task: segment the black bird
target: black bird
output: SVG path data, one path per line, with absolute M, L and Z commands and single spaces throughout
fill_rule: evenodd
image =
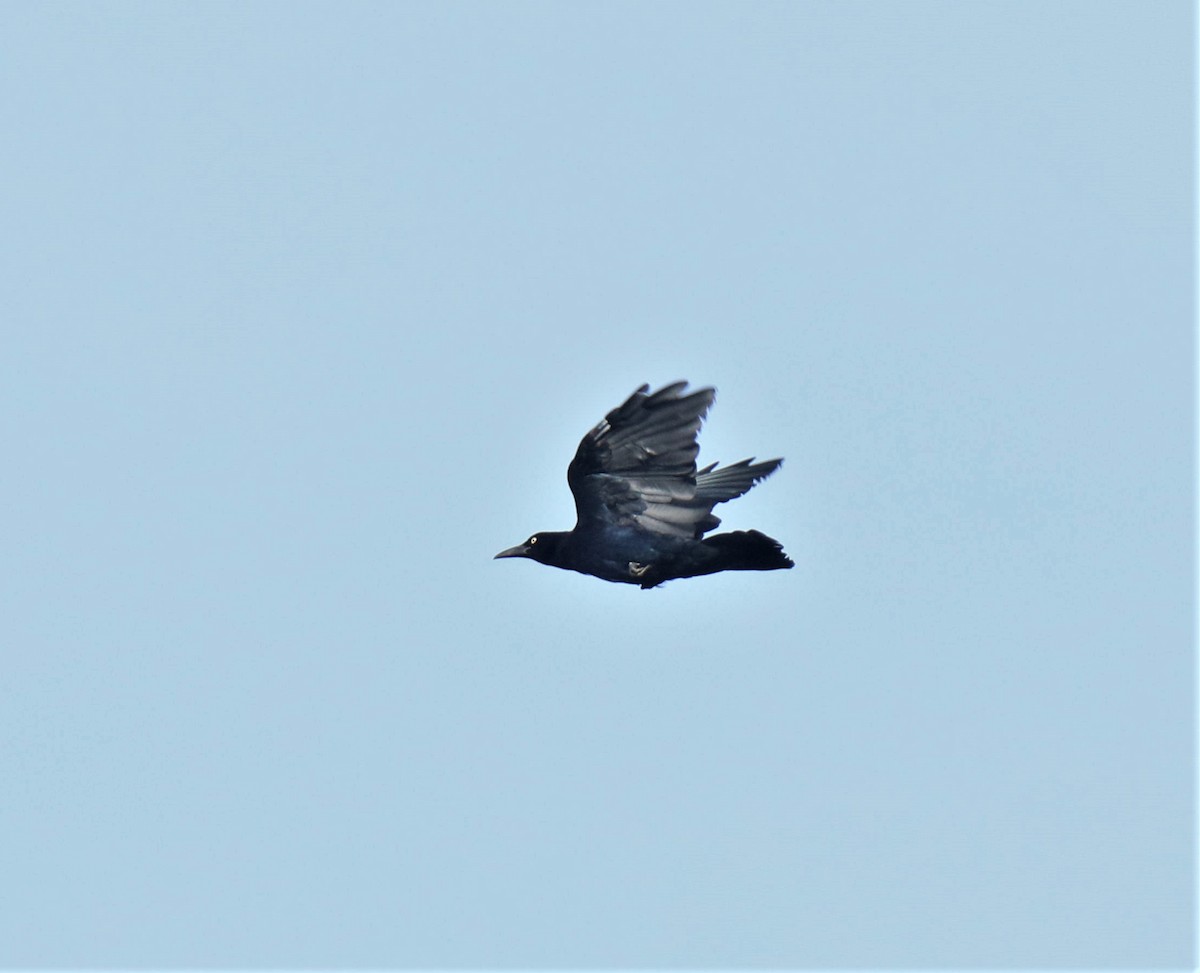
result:
M 716 504 L 741 496 L 781 466 L 781 458 L 754 464 L 752 458 L 719 469 L 715 463 L 696 471 L 697 434 L 716 391 L 710 387 L 683 394 L 688 383 L 680 380 L 651 394 L 645 383 L 583 438 L 568 471 L 568 483 L 576 501 L 577 521 L 574 530 L 536 533 L 523 543 L 500 552 L 495 558 L 522 557 L 607 580 L 651 588 L 671 579 L 692 577 L 728 570 L 774 570 L 794 567 L 779 542 L 757 531 L 736 531 L 703 537 L 721 523 L 711 512 Z

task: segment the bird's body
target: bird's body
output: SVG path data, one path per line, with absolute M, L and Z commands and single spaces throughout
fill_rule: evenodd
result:
M 719 468 L 714 464 L 696 471 L 697 433 L 716 392 L 709 387 L 684 395 L 687 382 L 677 382 L 651 394 L 645 384 L 584 437 L 568 470 L 568 481 L 576 500 L 577 522 L 573 531 L 540 533 L 495 557 L 523 557 L 611 581 L 653 587 L 667 580 L 733 570 L 773 570 L 794 566 L 778 542 L 757 531 L 736 531 L 704 537 L 721 523 L 711 512 L 716 504 L 740 496 L 777 469 L 782 461 L 777 459 L 755 464 L 752 459 Z

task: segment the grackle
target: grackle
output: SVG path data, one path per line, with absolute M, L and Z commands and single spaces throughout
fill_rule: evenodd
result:
M 715 463 L 696 471 L 697 435 L 716 391 L 709 387 L 685 394 L 687 382 L 679 381 L 650 394 L 648 385 L 643 385 L 583 438 L 568 469 L 568 483 L 576 501 L 577 521 L 574 530 L 536 533 L 523 543 L 500 552 L 495 558 L 521 557 L 611 581 L 654 587 L 668 580 L 705 575 L 727 570 L 774 570 L 794 567 L 779 542 L 755 530 L 727 532 L 704 537 L 721 523 L 712 513 L 714 505 L 741 496 L 781 466 L 781 458 L 754 464 L 753 458 L 720 468 Z

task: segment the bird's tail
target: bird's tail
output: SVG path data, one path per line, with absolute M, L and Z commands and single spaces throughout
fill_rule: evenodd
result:
M 712 549 L 719 566 L 713 570 L 762 570 L 791 569 L 795 563 L 784 553 L 781 543 L 756 530 L 728 532 L 711 536 L 702 540 L 705 547 Z

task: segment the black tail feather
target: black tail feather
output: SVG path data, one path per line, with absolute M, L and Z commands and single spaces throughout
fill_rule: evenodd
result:
M 714 549 L 718 566 L 713 570 L 762 570 L 791 569 L 795 563 L 784 553 L 781 543 L 756 530 L 723 533 L 706 538 L 703 542 L 705 546 Z

